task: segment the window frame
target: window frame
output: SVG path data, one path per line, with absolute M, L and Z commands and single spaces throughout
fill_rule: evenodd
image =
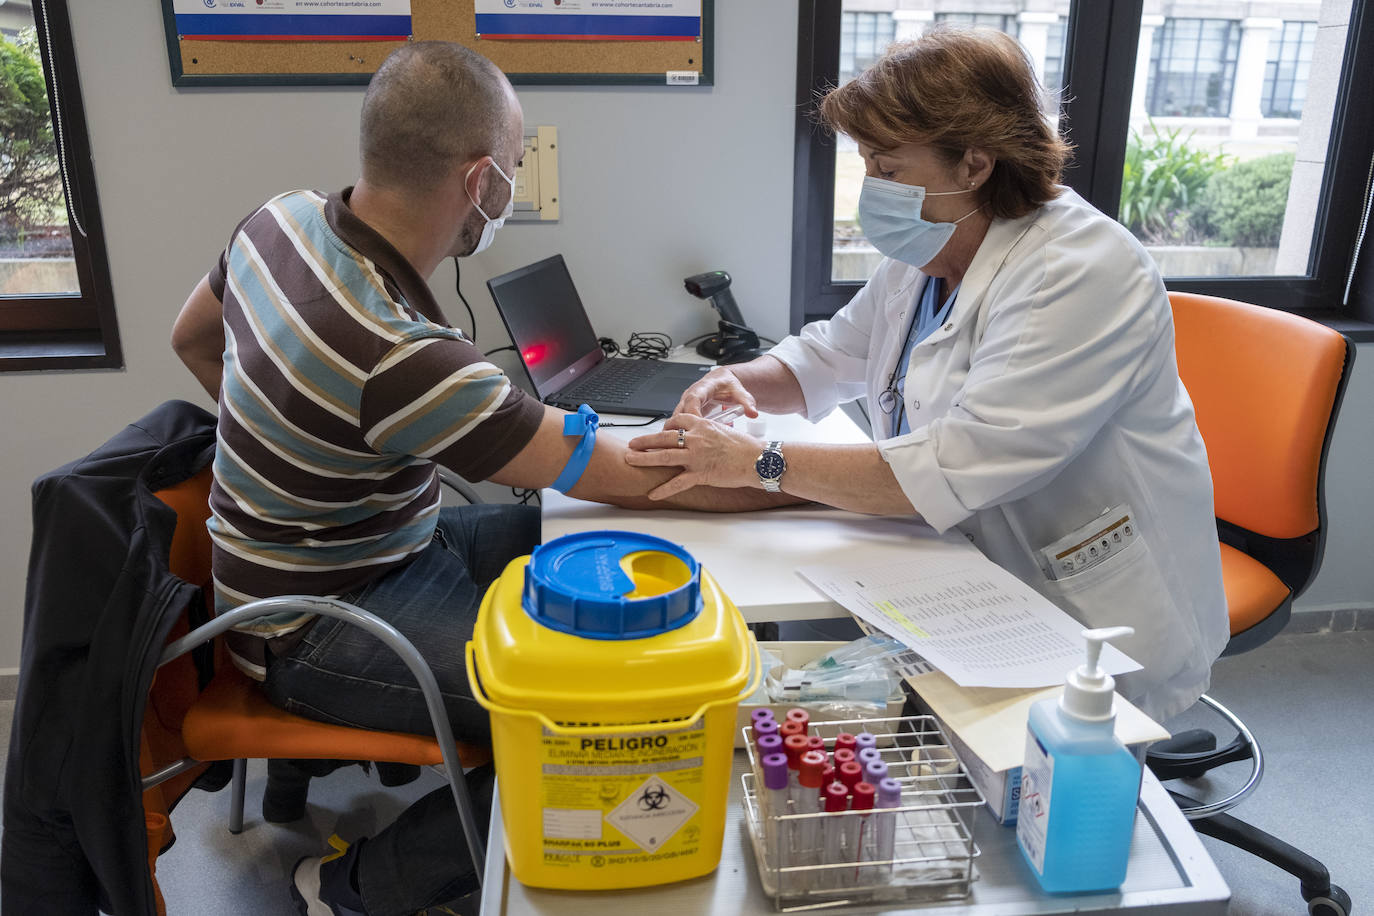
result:
M 1312 27 L 1312 36 L 1314 43 L 1319 24 L 1310 20 L 1284 20 L 1280 27 L 1275 58 L 1266 60 L 1265 83 L 1261 98 L 1261 112 L 1265 118 L 1291 118 L 1293 109 L 1293 96 L 1299 83 L 1298 71 L 1302 63 L 1301 52 L 1308 26 Z M 1286 101 L 1282 114 L 1274 114 L 1274 105 L 1280 82 L 1287 82 Z M 1284 51 L 1291 47 L 1296 49 L 1291 62 L 1294 71 L 1286 80 L 1281 76 L 1285 62 Z M 1297 40 L 1289 42 L 1289 26 L 1298 26 Z M 1309 75 L 1302 78 L 1305 106 L 1306 83 L 1310 77 L 1310 62 L 1309 58 Z
M 67 213 L 80 292 L 0 297 L 0 371 L 43 369 L 89 369 L 122 368 L 124 363 L 115 314 L 109 263 L 95 183 L 94 168 L 80 86 L 67 0 L 33 0 L 33 12 L 66 195 Z M 86 229 L 84 236 L 75 226 L 78 221 Z
M 1333 323 L 1356 341 L 1374 341 L 1374 296 L 1366 294 L 1343 307 L 1341 301 L 1359 222 L 1368 169 L 1374 154 L 1374 83 L 1354 79 L 1356 74 L 1374 72 L 1374 0 L 1353 0 L 1307 273 L 1299 276 L 1166 277 L 1168 289 L 1239 299 Z M 1066 184 L 1107 215 L 1117 217 L 1130 116 L 1130 93 L 1106 92 L 1104 87 L 1133 85 L 1144 0 L 1076 0 L 1068 17 L 1064 69 L 1065 96 L 1059 121 L 1076 147 L 1075 159 L 1063 176 Z M 808 321 L 828 318 L 851 299 L 863 282 L 830 280 L 836 142 L 814 123 L 814 99 L 838 74 L 838 23 L 843 0 L 800 0 L 794 158 L 793 248 L 790 329 L 795 332 Z
M 1154 33 L 1149 65 L 1151 72 L 1148 79 L 1146 95 L 1146 108 L 1152 117 L 1230 118 L 1231 98 L 1234 92 L 1241 37 L 1240 21 L 1210 17 L 1167 17 L 1164 22 Z M 1163 69 L 1167 51 L 1167 60 L 1178 60 L 1175 50 L 1180 40 L 1194 41 L 1189 99 L 1196 99 L 1196 86 L 1203 78 L 1196 66 L 1202 62 L 1201 47 L 1207 39 L 1204 30 L 1210 22 L 1225 24 L 1225 36 L 1222 58 L 1212 62 L 1220 65 L 1223 82 L 1218 97 L 1219 111 L 1200 114 L 1175 114 L 1154 109 L 1163 108 L 1163 101 L 1156 96 L 1165 95 L 1165 75 L 1176 71 Z M 1180 22 L 1197 22 L 1198 33 L 1195 38 L 1181 37 L 1175 33 Z

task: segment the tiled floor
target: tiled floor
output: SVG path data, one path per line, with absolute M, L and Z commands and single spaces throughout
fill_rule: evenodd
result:
M 1368 775 L 1374 756 L 1374 631 L 1286 635 L 1249 654 L 1220 661 L 1215 668 L 1212 694 L 1240 715 L 1261 740 L 1267 756 L 1266 776 L 1258 791 L 1235 813 L 1323 860 L 1353 898 L 1357 912 L 1374 907 L 1374 783 Z M 249 814 L 243 834 L 231 837 L 225 826 L 228 796 L 191 793 L 172 818 L 180 840 L 160 861 L 158 874 L 172 914 L 252 914 L 288 916 L 294 912 L 286 892 L 286 874 L 296 858 L 323 850 L 323 838 L 333 831 L 349 839 L 374 832 L 410 801 L 441 782 L 428 770 L 417 784 L 388 790 L 356 768 L 340 771 L 314 784 L 309 819 L 289 828 L 264 824 L 256 812 L 266 768 L 258 761 L 250 766 Z M 1203 840 L 1234 892 L 1232 914 L 1298 914 L 1305 911 L 1294 879 L 1263 862 L 1207 839 Z M 0 701 L 0 738 L 6 747 L 13 701 Z M 1231 779 L 1216 778 L 1209 787 L 1223 791 Z M 1186 726 L 1198 715 L 1190 714 L 1178 723 Z

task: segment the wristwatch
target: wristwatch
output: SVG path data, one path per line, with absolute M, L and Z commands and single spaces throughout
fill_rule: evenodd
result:
M 782 442 L 778 440 L 769 441 L 763 452 L 756 458 L 755 467 L 756 472 L 764 489 L 769 492 L 779 492 L 781 488 L 780 481 L 787 468 L 787 464 L 781 449 Z

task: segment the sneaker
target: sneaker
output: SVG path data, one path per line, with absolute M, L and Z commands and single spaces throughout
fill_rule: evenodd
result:
M 295 864 L 292 875 L 291 896 L 300 916 L 366 916 L 361 898 L 351 879 L 351 874 L 363 841 L 347 844 L 334 835 L 328 841 L 339 851 L 322 857 L 304 857 Z

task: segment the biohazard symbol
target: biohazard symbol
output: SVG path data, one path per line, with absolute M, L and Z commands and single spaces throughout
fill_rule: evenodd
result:
M 645 788 L 638 800 L 639 807 L 645 811 L 651 811 L 658 810 L 667 805 L 670 800 L 668 793 L 664 786 L 659 783 Z

